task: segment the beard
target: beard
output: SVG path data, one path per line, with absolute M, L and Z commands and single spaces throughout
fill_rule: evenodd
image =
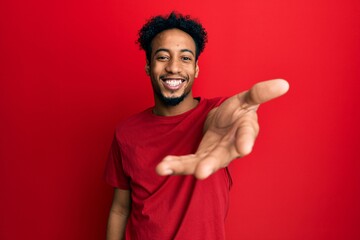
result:
M 185 89 L 185 90 L 181 96 L 175 97 L 168 97 L 164 96 L 159 87 L 155 82 L 157 82 L 153 79 L 157 79 L 155 77 L 151 77 L 153 90 L 156 95 L 161 102 L 166 106 L 176 106 L 184 100 L 191 91 Z M 177 74 L 177 77 L 179 77 L 183 79 L 185 79 L 185 81 L 189 81 L 189 76 L 184 75 L 180 74 Z M 165 78 L 172 76 L 174 76 L 170 74 L 164 74 L 159 77 L 160 81 L 161 81 Z
M 156 92 L 156 94 L 159 98 L 160 101 L 166 106 L 175 106 L 182 102 L 189 93 L 190 92 L 184 92 L 181 96 L 177 97 L 166 97 L 160 92 Z

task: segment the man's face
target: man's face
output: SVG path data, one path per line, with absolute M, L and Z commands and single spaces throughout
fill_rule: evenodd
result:
M 185 97 L 192 97 L 191 91 L 194 80 L 197 76 L 199 71 L 197 63 L 195 59 L 196 49 L 195 43 L 191 36 L 184 32 L 178 29 L 169 29 L 160 33 L 153 39 L 152 44 L 151 62 L 146 64 L 146 73 L 150 76 L 154 92 L 156 98 L 162 101 L 162 103 L 168 106 L 174 106 L 180 103 Z

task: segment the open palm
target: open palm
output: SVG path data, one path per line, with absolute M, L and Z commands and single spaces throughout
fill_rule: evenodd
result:
M 257 117 L 257 110 L 259 105 L 284 94 L 288 91 L 289 85 L 285 80 L 279 79 L 261 82 L 254 85 L 250 90 L 240 93 L 229 98 L 218 107 L 213 109 L 208 115 L 204 127 L 204 135 L 195 154 L 180 156 L 168 156 L 164 158 L 162 162 L 158 164 L 156 170 L 159 175 L 169 175 L 173 174 L 192 175 L 199 179 L 205 179 L 219 169 L 228 166 L 231 161 L 237 158 L 250 154 L 259 131 L 259 127 Z

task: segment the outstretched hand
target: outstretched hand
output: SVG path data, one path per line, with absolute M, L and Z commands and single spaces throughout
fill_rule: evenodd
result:
M 289 90 L 289 84 L 284 80 L 278 79 L 261 82 L 254 85 L 250 90 L 240 93 L 229 98 L 218 107 L 210 111 L 207 117 L 204 127 L 204 135 L 195 154 L 180 156 L 167 156 L 160 162 L 156 168 L 157 173 L 162 176 L 169 175 L 193 175 L 199 179 L 204 179 L 221 168 L 228 166 L 231 161 L 237 158 L 245 156 L 251 153 L 254 144 L 259 131 L 259 127 L 257 117 L 257 110 L 259 105 L 284 94 Z

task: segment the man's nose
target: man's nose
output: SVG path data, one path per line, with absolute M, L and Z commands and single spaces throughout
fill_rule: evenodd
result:
M 179 61 L 175 59 L 171 59 L 168 63 L 165 70 L 170 73 L 179 73 L 181 70 L 180 62 Z

